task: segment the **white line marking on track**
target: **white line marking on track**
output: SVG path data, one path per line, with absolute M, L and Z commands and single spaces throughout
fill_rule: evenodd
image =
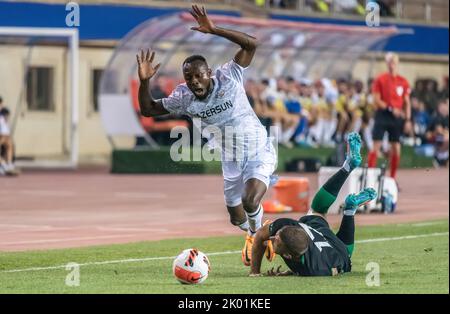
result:
M 170 230 L 166 228 L 145 228 L 125 227 L 112 227 L 102 226 L 98 226 L 94 228 L 99 231 L 109 231 L 107 232 L 116 231 L 136 232 L 149 232 L 147 233 L 156 232 L 160 232 L 165 233 L 170 232 Z
M 59 197 L 63 197 L 74 196 L 77 194 L 73 191 L 67 190 L 19 190 L 19 192 L 26 195 L 41 196 Z
M 141 199 L 165 199 L 169 197 L 166 193 L 162 193 L 152 192 L 154 193 L 145 192 L 139 193 L 141 192 L 115 192 L 114 195 L 115 197 L 122 198 Z
M 110 264 L 115 264 L 136 262 L 140 262 L 160 260 L 172 260 L 177 256 L 166 256 L 164 257 L 155 257 L 141 258 L 129 259 L 113 260 L 97 262 L 90 262 L 77 264 L 80 266 L 105 265 Z M 361 244 L 368 243 L 380 242 L 401 240 L 410 239 L 430 237 L 449 235 L 449 232 L 442 232 L 440 233 L 436 233 L 404 236 L 385 238 L 378 238 L 355 241 L 355 243 Z M 39 267 L 35 267 L 22 269 L 18 269 L 2 271 L 0 273 L 12 273 L 32 271 L 50 270 L 59 269 L 64 269 L 67 265 L 59 265 L 57 266 Z M 211 256 L 216 256 L 233 254 L 237 254 L 241 252 L 240 250 L 238 251 L 228 251 L 218 252 L 206 253 L 206 255 Z

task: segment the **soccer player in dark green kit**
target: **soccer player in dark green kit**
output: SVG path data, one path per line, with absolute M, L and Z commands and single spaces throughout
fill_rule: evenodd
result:
M 271 261 L 276 254 L 281 256 L 288 267 L 288 271 L 280 272 L 280 266 L 277 270 L 271 269 L 267 275 L 276 276 L 288 275 L 311 276 L 330 276 L 351 271 L 351 256 L 353 251 L 355 227 L 354 215 L 358 207 L 376 198 L 376 191 L 370 188 L 364 189 L 360 193 L 347 196 L 342 220 L 339 231 L 335 234 L 330 228 L 325 216 L 329 208 L 336 199 L 341 188 L 352 171 L 360 165 L 362 159 L 360 154 L 361 144 L 361 137 L 356 133 L 349 133 L 347 140 L 347 155 L 343 167 L 336 173 L 322 186 L 313 199 L 310 212 L 298 220 L 286 218 L 278 219 L 271 223 L 263 226 L 256 234 L 252 250 L 251 269 L 250 276 L 261 276 L 260 268 L 262 259 L 266 250 L 266 257 Z

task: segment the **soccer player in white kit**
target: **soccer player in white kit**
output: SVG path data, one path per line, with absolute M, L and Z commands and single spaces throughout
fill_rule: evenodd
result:
M 246 266 L 250 266 L 254 234 L 262 225 L 263 210 L 261 201 L 268 188 L 271 176 L 275 170 L 277 162 L 276 151 L 271 141 L 248 101 L 243 84 L 243 70 L 250 65 L 257 47 L 257 39 L 240 32 L 217 27 L 208 17 L 204 8 L 193 5 L 191 13 L 200 26 L 190 28 L 203 33 L 218 35 L 238 44 L 240 48 L 233 59 L 219 68 L 213 74 L 204 57 L 197 55 L 188 57 L 183 63 L 182 69 L 185 83 L 178 85 L 167 98 L 154 100 L 149 91 L 149 81 L 156 73 L 161 64 L 153 65 L 155 53 L 148 50 L 137 55 L 138 71 L 140 80 L 139 99 L 141 113 L 145 116 L 156 116 L 170 113 L 186 115 L 192 118 L 200 118 L 203 126 L 216 126 L 221 132 L 221 157 L 224 180 L 224 196 L 231 223 L 247 232 L 245 245 L 242 251 L 242 261 Z M 231 127 L 235 133 L 230 137 L 225 135 Z M 273 252 L 268 251 L 268 257 Z

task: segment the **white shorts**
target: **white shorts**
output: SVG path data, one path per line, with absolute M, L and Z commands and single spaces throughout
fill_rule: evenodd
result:
M 257 179 L 263 182 L 269 188 L 270 178 L 277 166 L 277 155 L 272 143 L 268 141 L 263 153 L 259 156 L 257 160 L 247 161 L 246 160 L 240 161 L 222 161 L 222 168 L 224 180 L 224 193 L 226 206 L 235 207 L 242 203 L 242 195 L 244 191 L 246 182 L 250 179 Z
M 3 116 L 0 115 L 0 136 L 9 136 L 10 134 L 10 130 L 8 125 Z

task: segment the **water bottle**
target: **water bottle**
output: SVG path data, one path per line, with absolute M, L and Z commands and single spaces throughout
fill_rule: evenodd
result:
M 394 208 L 393 205 L 393 195 L 392 195 L 388 192 L 386 192 L 383 198 L 383 211 L 385 214 L 389 214 L 393 212 Z

